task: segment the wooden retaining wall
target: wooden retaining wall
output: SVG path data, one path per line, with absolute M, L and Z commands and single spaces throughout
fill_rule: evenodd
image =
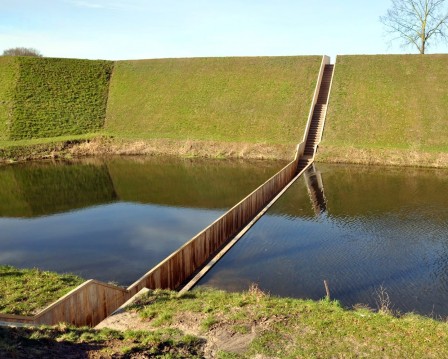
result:
M 143 288 L 154 289 L 158 288 L 169 289 L 176 289 L 184 283 L 212 258 L 216 252 L 236 235 L 289 183 L 294 179 L 298 171 L 299 161 L 304 148 L 310 125 L 310 117 L 307 124 L 304 136 L 304 141 L 298 145 L 295 159 L 214 222 L 169 256 L 126 289 L 94 280 L 88 280 L 34 316 L 24 316 L 0 314 L 0 324 L 16 323 L 18 325 L 27 324 L 36 325 L 43 324 L 52 325 L 64 322 L 79 326 L 95 326 Z M 324 55 L 311 107 L 313 111 L 322 78 L 324 65 L 329 62 L 329 58 Z
M 94 280 L 88 280 L 59 299 L 34 316 L 28 316 L 10 315 L 4 314 L 0 315 L 0 322 L 39 325 L 41 324 L 52 325 L 64 322 L 80 326 L 94 326 L 108 316 L 121 305 L 131 297 L 129 291 L 123 288 Z

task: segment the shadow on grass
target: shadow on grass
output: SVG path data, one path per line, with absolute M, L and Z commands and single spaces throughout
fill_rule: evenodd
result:
M 33 328 L 20 328 L 0 327 L 0 358 L 6 359 L 13 358 L 18 359 L 27 358 L 89 358 L 88 352 L 92 351 L 96 351 L 100 350 L 106 346 L 106 344 L 97 342 L 93 343 L 76 343 L 65 340 L 57 339 L 53 336 L 56 333 L 61 335 L 63 333 L 59 331 L 54 332 L 45 330 L 37 330 Z

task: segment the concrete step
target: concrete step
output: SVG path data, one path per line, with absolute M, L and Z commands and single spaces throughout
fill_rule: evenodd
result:
M 149 289 L 145 288 L 141 290 L 122 305 L 102 321 L 97 325 L 96 324 L 95 329 L 100 329 L 109 327 L 111 323 L 115 320 L 114 316 L 123 312 L 126 311 L 126 307 L 130 306 L 131 305 L 139 298 L 150 291 Z

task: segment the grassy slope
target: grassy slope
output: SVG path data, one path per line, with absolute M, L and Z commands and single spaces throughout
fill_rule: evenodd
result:
M 322 145 L 326 146 L 383 149 L 400 149 L 433 152 L 448 152 L 448 93 L 447 89 L 448 77 L 448 55 L 383 55 L 379 56 L 338 56 L 337 60 L 326 125 Z
M 8 139 L 9 124 L 11 120 L 13 105 L 12 99 L 16 82 L 18 75 L 18 63 L 16 58 L 10 57 L 0 57 L 0 141 Z
M 10 129 L 10 139 L 23 139 L 85 134 L 99 130 L 104 124 L 109 81 L 114 63 L 106 61 L 96 61 L 73 59 L 41 58 L 19 57 L 20 73 L 14 93 L 14 109 Z
M 0 265 L 0 272 L 1 283 L 0 290 L 0 313 L 27 315 L 31 315 L 58 299 L 69 291 L 83 282 L 81 278 L 73 275 L 67 274 L 62 275 L 51 272 L 34 269 L 20 269 L 9 266 Z
M 280 144 L 297 144 L 301 139 L 322 57 L 310 57 L 205 58 L 122 61 L 116 63 L 111 81 L 106 120 L 106 131 L 117 136 L 131 138 L 160 138 L 206 140 Z
M 234 335 L 248 333 L 255 329 L 256 335 L 245 353 L 237 357 L 252 358 L 258 355 L 283 358 L 333 358 L 337 357 L 416 358 L 426 357 L 445 358 L 448 354 L 448 326 L 446 322 L 440 322 L 411 314 L 398 318 L 390 314 L 386 307 L 381 313 L 374 313 L 366 309 L 352 310 L 343 309 L 336 302 L 303 300 L 273 297 L 267 295 L 255 288 L 246 293 L 229 293 L 218 291 L 200 291 L 187 294 L 185 298 L 178 298 L 173 294 L 162 293 L 155 296 L 150 296 L 137 307 L 142 317 L 149 319 L 154 328 L 175 326 L 179 321 L 192 315 L 202 319 L 200 326 L 204 332 L 225 327 Z
M 132 308 L 141 315 L 142 320 L 135 323 L 140 330 L 115 331 L 109 329 L 95 330 L 87 328 L 75 328 L 61 325 L 54 328 L 0 328 L 0 356 L 21 358 L 36 357 L 57 357 L 73 355 L 77 357 L 131 358 L 149 357 L 166 358 L 204 358 L 206 346 L 213 351 L 207 357 L 226 358 L 355 358 L 361 357 L 376 358 L 446 358 L 448 354 L 448 323 L 410 314 L 402 317 L 395 317 L 385 311 L 375 313 L 366 309 L 346 310 L 333 301 L 310 301 L 271 297 L 254 289 L 244 293 L 235 294 L 216 291 L 196 291 L 178 298 L 177 293 L 162 291 L 153 292 Z M 224 345 L 233 352 L 223 350 Z

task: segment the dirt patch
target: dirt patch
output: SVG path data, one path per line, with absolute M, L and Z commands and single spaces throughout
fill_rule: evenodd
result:
M 173 318 L 169 328 L 180 329 L 185 335 L 193 335 L 203 340 L 203 354 L 205 358 L 216 358 L 219 352 L 223 351 L 237 354 L 241 354 L 245 353 L 257 334 L 265 330 L 275 322 L 285 320 L 285 318 L 278 318 L 275 316 L 269 319 L 263 318 L 258 321 L 249 321 L 243 325 L 238 325 L 240 330 L 236 329 L 235 323 L 231 321 L 227 321 L 224 317 L 217 318 L 217 322 L 211 326 L 207 331 L 202 328 L 202 323 L 207 316 L 203 313 L 189 312 L 184 312 Z M 106 328 L 123 331 L 130 330 L 153 330 L 155 329 L 150 320 L 141 319 L 137 312 L 131 310 L 119 313 L 106 319 L 95 328 L 99 329 Z M 242 326 L 244 330 L 241 331 Z
M 238 354 L 242 354 L 246 352 L 251 342 L 255 339 L 256 335 L 256 328 L 257 327 L 253 326 L 250 332 L 244 334 L 229 330 L 230 328 L 226 327 L 222 327 L 214 329 L 209 332 L 207 336 L 207 340 L 206 344 L 204 348 L 204 356 L 207 358 L 215 358 L 219 351 L 223 351 Z
M 108 317 L 94 328 L 99 329 L 108 328 L 121 331 L 130 330 L 147 330 L 151 328 L 150 323 L 141 319 L 139 315 L 134 311 L 122 311 L 116 314 L 115 314 Z

